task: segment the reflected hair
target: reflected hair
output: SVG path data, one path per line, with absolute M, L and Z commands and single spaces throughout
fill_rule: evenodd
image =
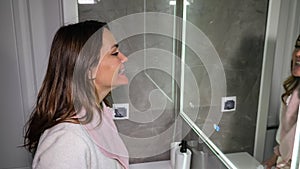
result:
M 30 152 L 34 152 L 36 149 L 40 138 L 44 131 L 62 122 L 80 123 L 75 113 L 85 107 L 86 113 L 83 121 L 80 122 L 84 123 L 90 122 L 93 116 L 93 111 L 97 110 L 101 117 L 101 112 L 100 101 L 97 96 L 93 82 L 89 77 L 89 70 L 97 66 L 100 58 L 100 51 L 102 44 L 102 39 L 103 27 L 107 28 L 106 23 L 95 21 L 86 21 L 61 27 L 56 33 L 52 42 L 46 74 L 38 94 L 36 102 L 30 117 L 25 126 L 25 132 L 24 145 Z M 103 101 L 107 103 L 106 98 Z
M 286 104 L 286 99 L 289 95 L 293 94 L 292 93 L 296 88 L 299 84 L 300 78 L 298 77 L 293 76 L 292 74 L 293 60 L 291 60 L 291 65 L 290 67 L 291 75 L 285 80 L 283 84 L 284 92 L 281 96 L 281 99 L 284 104 Z M 296 54 L 295 51 L 294 51 L 292 55 L 294 56 Z

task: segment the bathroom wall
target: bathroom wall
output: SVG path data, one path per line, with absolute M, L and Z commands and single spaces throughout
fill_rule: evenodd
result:
M 1 41 L 0 56 L 1 54 L 0 73 L 1 82 L 0 89 L 0 104 L 1 108 L 0 119 L 0 131 L 1 137 L 0 154 L 0 168 L 18 168 L 25 167 L 29 166 L 29 153 L 25 150 L 19 146 L 23 144 L 22 137 L 23 131 L 22 129 L 25 123 L 24 120 L 24 110 L 22 96 L 22 85 L 20 81 L 20 68 L 18 64 L 19 57 L 17 50 L 17 46 L 14 21 L 13 14 L 13 4 L 8 1 L 0 1 L 1 20 L 6 20 L 6 23 L 2 25 L 0 31 Z
M 0 16 L 1 20 L 6 22 L 0 28 L 1 43 L 0 52 L 0 56 L 1 60 L 0 65 L 0 76 L 1 80 L 0 89 L 0 104 L 1 108 L 0 119 L 0 133 L 1 137 L 0 154 L 0 169 L 30 169 L 32 156 L 22 145 L 24 137 L 24 127 L 34 104 L 37 91 L 43 79 L 46 68 L 50 46 L 54 33 L 62 24 L 60 0 L 50 1 L 30 0 L 26 1 L 20 0 L 14 0 L 10 1 L 0 1 Z

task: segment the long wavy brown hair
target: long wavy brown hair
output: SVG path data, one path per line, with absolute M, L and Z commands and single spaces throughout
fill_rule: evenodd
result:
M 290 67 L 291 75 L 284 81 L 283 86 L 284 90 L 285 90 L 283 94 L 281 95 L 281 99 L 284 104 L 286 104 L 286 99 L 289 95 L 293 94 L 292 93 L 296 88 L 299 84 L 300 78 L 298 77 L 293 76 L 292 73 L 293 63 L 293 59 L 291 61 L 291 65 Z M 295 52 L 295 50 L 292 55 L 293 55 L 294 58 Z
M 100 28 L 106 27 L 106 23 L 95 21 L 86 21 L 80 23 L 63 26 L 55 34 L 51 47 L 48 64 L 47 71 L 37 97 L 36 103 L 29 119 L 25 126 L 25 132 L 24 145 L 30 152 L 34 152 L 36 149 L 40 138 L 44 131 L 62 122 L 79 123 L 79 119 L 75 118 L 76 110 L 80 110 L 83 106 L 86 110 L 85 122 L 89 122 L 92 118 L 92 110 L 97 109 L 101 117 L 99 101 L 95 92 L 95 88 L 93 83 L 89 76 L 89 70 L 97 65 L 99 61 L 100 50 L 102 45 L 102 29 Z

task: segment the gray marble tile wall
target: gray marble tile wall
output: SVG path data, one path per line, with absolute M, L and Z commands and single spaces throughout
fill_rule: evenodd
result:
M 196 123 L 200 126 L 204 124 L 210 106 L 215 111 L 223 114 L 219 126 L 221 131 L 212 133 L 210 138 L 225 153 L 244 151 L 253 153 L 258 102 L 263 55 L 264 39 L 266 26 L 268 0 L 194 0 L 187 10 L 187 19 L 195 25 L 209 38 L 216 49 L 223 65 L 226 77 L 227 92 L 226 96 L 236 96 L 237 100 L 236 111 L 222 113 L 218 107 L 210 105 L 211 93 L 211 89 L 209 80 L 209 76 L 201 60 L 190 51 L 187 50 L 186 61 L 196 78 L 200 93 L 201 103 L 200 109 Z
M 201 30 L 209 38 L 216 49 L 223 65 L 226 77 L 227 92 L 226 96 L 237 96 L 237 102 L 236 111 L 223 113 L 222 118 L 219 124 L 221 131 L 213 133 L 210 137 L 221 150 L 226 153 L 241 151 L 246 151 L 251 154 L 253 150 L 259 89 L 262 64 L 265 27 L 267 12 L 268 0 L 191 0 L 187 10 L 187 19 Z M 101 21 L 109 22 L 120 17 L 145 11 L 150 12 L 162 12 L 170 14 L 174 13 L 173 6 L 169 6 L 169 0 L 102 0 L 94 5 L 79 5 L 79 17 L 81 21 L 84 20 L 95 19 Z M 123 93 L 118 98 L 117 102 L 130 102 L 132 107 L 130 106 L 131 114 L 142 113 L 151 107 L 149 96 L 151 92 L 158 87 L 152 82 L 155 81 L 167 95 L 171 95 L 170 84 L 170 74 L 157 70 L 147 70 L 135 73 L 133 68 L 132 72 L 127 72 L 131 80 L 128 87 L 122 87 L 115 89 L 114 94 Z M 117 125 L 121 133 L 128 136 L 141 138 L 153 136 L 158 134 L 169 128 L 175 119 L 173 106 L 173 102 L 167 101 L 167 108 L 158 111 L 164 111 L 159 117 L 147 123 L 139 123 L 129 120 L 117 121 Z M 200 105 L 196 122 L 200 127 L 205 121 L 209 108 L 220 112 L 220 107 L 214 107 L 211 103 L 211 89 L 208 74 L 205 67 L 210 65 L 203 65 L 202 61 L 191 50 L 187 49 L 186 56 L 186 63 L 190 68 L 196 80 L 200 93 Z M 159 36 L 147 34 L 133 36 L 120 42 L 121 50 L 130 58 L 131 54 L 145 48 L 157 48 L 172 52 L 172 43 L 170 39 Z M 130 163 L 161 160 L 170 158 L 167 150 L 153 157 L 131 158 Z M 129 66 L 136 62 L 130 61 Z M 133 147 L 128 147 L 129 153 Z M 158 145 L 159 143 L 164 140 L 159 140 Z M 128 99 L 125 95 L 129 95 Z

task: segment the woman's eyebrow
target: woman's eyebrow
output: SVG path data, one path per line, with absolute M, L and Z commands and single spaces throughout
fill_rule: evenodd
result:
M 114 44 L 111 48 L 118 48 L 120 46 L 118 44 Z

